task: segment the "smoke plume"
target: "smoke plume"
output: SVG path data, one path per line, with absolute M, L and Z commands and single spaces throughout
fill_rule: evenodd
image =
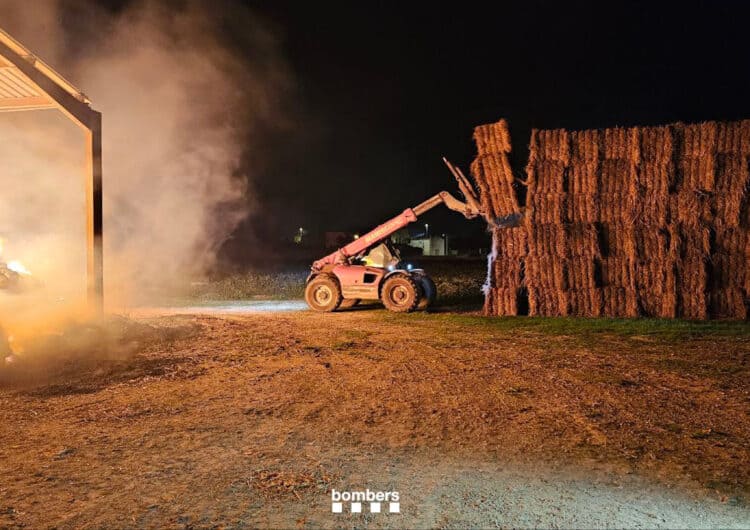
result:
M 247 214 L 253 174 L 241 166 L 240 160 L 263 161 L 256 142 L 267 131 L 284 125 L 283 105 L 289 87 L 288 72 L 273 31 L 235 1 L 131 1 L 116 10 L 104 10 L 89 0 L 0 0 L 0 26 L 84 91 L 103 115 L 104 139 L 105 291 L 108 304 L 121 304 L 178 287 L 210 270 L 219 247 Z M 58 301 L 57 307 L 73 307 L 83 294 L 85 262 L 82 171 L 84 162 L 83 134 L 57 111 L 0 114 L 0 237 L 5 238 L 4 260 L 19 259 L 46 285 L 44 296 Z M 38 312 L 39 301 L 28 295 L 3 295 L 0 290 L 0 325 L 14 313 L 19 316 L 25 299 Z

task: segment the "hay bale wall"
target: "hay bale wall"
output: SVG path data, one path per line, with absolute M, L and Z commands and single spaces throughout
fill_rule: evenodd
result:
M 515 180 L 508 157 L 511 150 L 511 143 L 507 123 L 504 119 L 496 123 L 480 126 L 475 129 L 474 134 L 478 155 L 471 165 L 471 172 L 480 194 L 481 205 L 489 218 L 498 218 L 521 211 L 516 193 Z M 525 271 L 525 260 L 528 250 L 527 234 L 525 229 L 492 230 L 492 249 L 502 249 L 501 253 L 491 252 L 488 261 L 488 276 L 484 287 L 485 293 L 484 314 L 514 316 L 519 314 L 519 299 L 525 295 L 524 277 Z
M 524 306 L 532 316 L 634 317 L 639 316 L 698 319 L 715 318 L 747 319 L 750 306 L 750 199 L 748 195 L 750 148 L 750 120 L 728 123 L 672 124 L 667 126 L 620 128 L 568 132 L 564 130 L 532 130 L 526 174 L 526 200 L 523 226 L 504 230 L 493 229 L 485 309 L 487 315 L 517 315 Z M 479 155 L 472 165 L 472 172 L 490 219 L 521 211 L 508 158 L 510 138 L 506 121 L 476 128 L 475 135 Z

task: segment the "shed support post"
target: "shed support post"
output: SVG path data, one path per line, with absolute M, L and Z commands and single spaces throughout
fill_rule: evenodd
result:
M 89 305 L 92 311 L 98 314 L 103 313 L 103 212 L 102 189 L 102 131 L 101 114 L 97 112 L 93 115 L 86 131 L 87 155 L 86 185 L 87 255 L 87 293 Z

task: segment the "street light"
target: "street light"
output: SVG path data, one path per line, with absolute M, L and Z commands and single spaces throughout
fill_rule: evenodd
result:
M 429 236 L 429 224 L 427 223 L 425 223 L 425 235 L 428 236 Z

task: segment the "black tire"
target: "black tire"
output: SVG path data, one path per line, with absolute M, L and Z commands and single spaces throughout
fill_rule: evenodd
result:
M 339 309 L 349 309 L 354 307 L 359 304 L 360 300 L 361 299 L 343 299 L 340 305 L 339 304 Z
M 320 312 L 331 312 L 336 310 L 340 305 L 342 301 L 341 290 L 338 281 L 334 276 L 327 274 L 320 274 L 308 282 L 305 289 L 305 300 L 309 307 L 314 310 Z
M 437 297 L 437 289 L 432 279 L 426 275 L 419 277 L 423 293 L 423 296 L 418 306 L 418 310 L 426 310 L 433 305 Z
M 381 290 L 381 301 L 388 310 L 395 312 L 412 312 L 417 308 L 423 295 L 421 286 L 410 276 L 406 274 L 396 274 L 386 279 Z

